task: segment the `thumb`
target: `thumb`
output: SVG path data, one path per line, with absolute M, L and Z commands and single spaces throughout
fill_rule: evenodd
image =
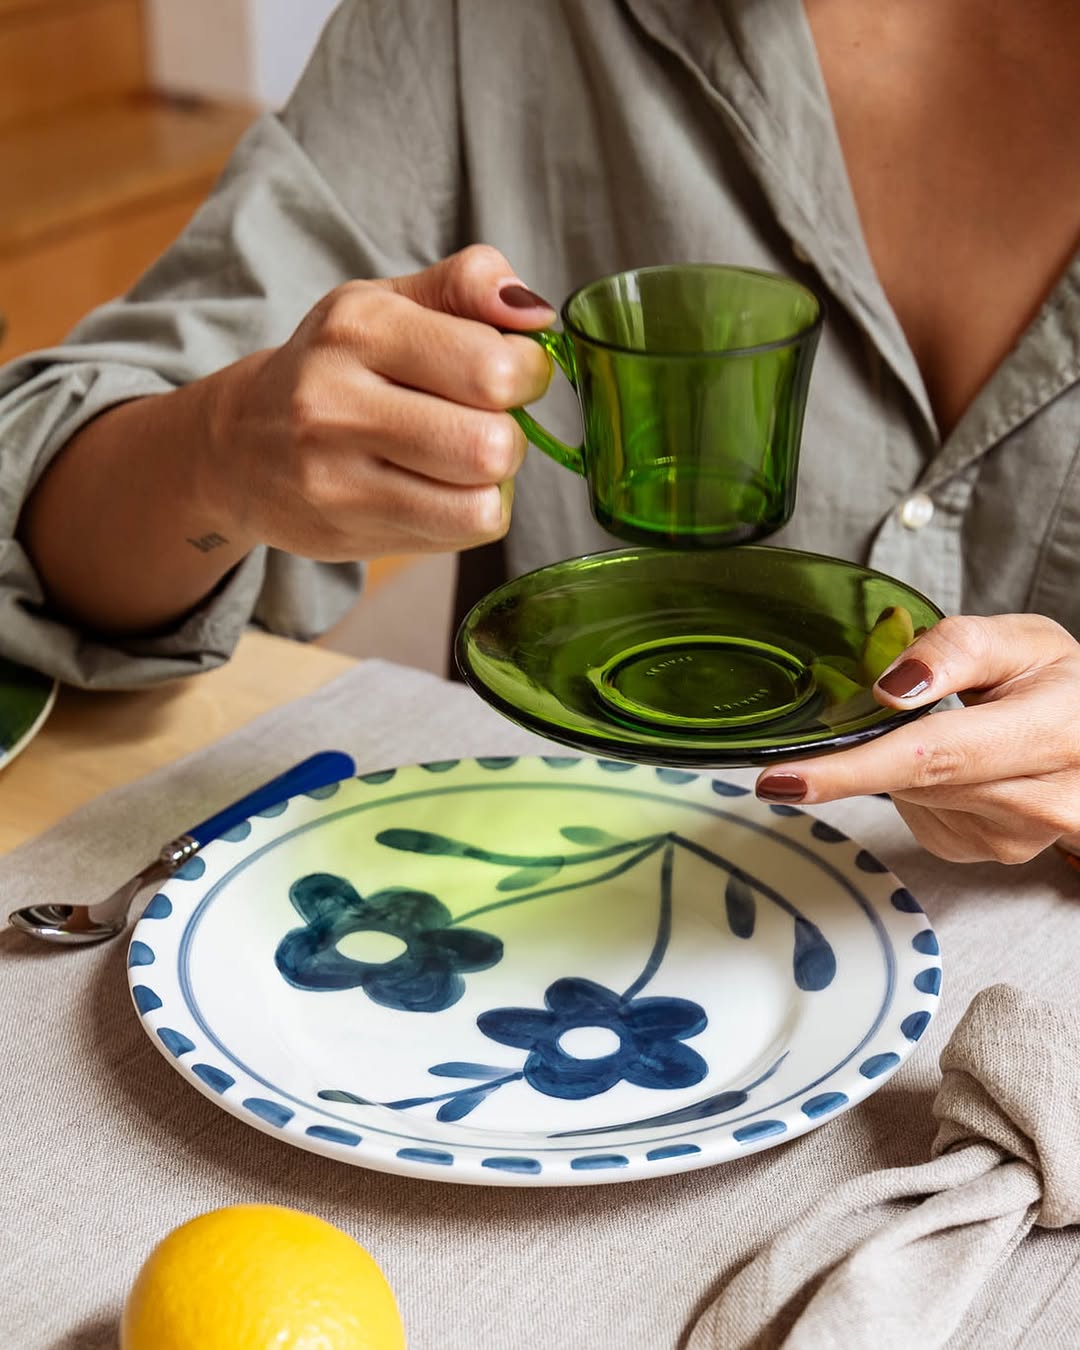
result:
M 1059 661 L 1075 650 L 1075 642 L 1062 627 L 1040 615 L 1026 614 L 985 617 L 957 616 L 945 618 L 917 638 L 877 680 L 874 691 L 880 702 L 896 708 L 916 707 L 936 701 L 949 694 L 960 694 L 965 703 L 978 703 L 1044 667 Z
M 555 319 L 555 308 L 522 283 L 507 260 L 498 250 L 486 245 L 472 245 L 421 271 L 379 283 L 426 308 L 487 323 L 497 328 L 527 331 L 545 327 Z

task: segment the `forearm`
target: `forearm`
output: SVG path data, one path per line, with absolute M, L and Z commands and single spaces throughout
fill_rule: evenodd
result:
M 325 562 L 351 562 L 388 553 L 452 552 L 502 536 L 510 519 L 507 487 L 525 456 L 525 437 L 507 411 L 541 397 L 551 377 L 551 361 L 535 341 L 499 329 L 539 327 L 553 318 L 551 308 L 521 285 L 506 260 L 493 249 L 476 246 L 418 273 L 391 280 L 349 282 L 319 300 L 286 343 L 253 354 L 181 389 L 116 406 L 86 425 L 60 452 L 26 502 L 18 531 L 53 606 L 85 627 L 112 633 L 153 631 L 184 617 L 257 544 Z
M 112 408 L 81 429 L 55 458 L 25 504 L 17 532 L 41 579 L 50 604 L 69 619 L 97 631 L 115 633 L 154 631 L 175 622 L 205 598 L 252 546 L 222 497 L 217 470 L 222 452 L 219 408 L 235 367 L 167 394 L 144 398 Z

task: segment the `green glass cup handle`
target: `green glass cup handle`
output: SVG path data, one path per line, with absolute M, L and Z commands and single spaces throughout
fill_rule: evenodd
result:
M 584 443 L 574 448 L 551 433 L 523 408 L 510 409 L 511 414 L 525 433 L 529 441 L 561 465 L 585 477 Z M 577 392 L 578 385 L 573 350 L 565 333 L 550 328 L 521 334 L 538 341 Z

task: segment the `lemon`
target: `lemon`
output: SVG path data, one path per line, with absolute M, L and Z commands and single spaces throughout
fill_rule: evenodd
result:
M 348 1235 L 320 1218 L 286 1207 L 246 1203 L 206 1212 L 170 1232 L 147 1257 L 126 1300 L 121 1327 L 121 1350 L 405 1350 L 405 1334 L 393 1294 L 375 1260 Z

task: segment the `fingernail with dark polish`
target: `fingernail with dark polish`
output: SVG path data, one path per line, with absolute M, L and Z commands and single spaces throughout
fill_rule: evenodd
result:
M 893 697 L 903 699 L 914 698 L 929 688 L 933 678 L 933 672 L 923 661 L 909 658 L 878 680 L 878 688 Z
M 547 301 L 523 285 L 513 283 L 505 285 L 500 289 L 499 296 L 503 303 L 512 308 L 519 309 L 554 308 Z
M 799 775 L 792 773 L 771 773 L 764 778 L 756 785 L 756 794 L 760 799 L 771 802 L 784 803 L 801 801 L 807 794 L 807 785 Z

